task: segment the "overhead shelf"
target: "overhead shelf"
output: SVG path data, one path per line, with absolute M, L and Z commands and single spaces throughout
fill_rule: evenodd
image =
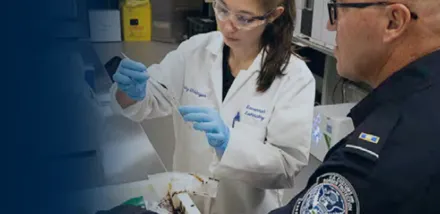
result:
M 327 46 L 322 45 L 317 43 L 310 40 L 310 37 L 299 35 L 295 35 L 292 40 L 292 42 L 300 46 L 307 46 L 318 51 L 330 56 L 334 57 L 333 49 Z

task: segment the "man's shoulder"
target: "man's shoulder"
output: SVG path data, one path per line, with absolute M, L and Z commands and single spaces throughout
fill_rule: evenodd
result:
M 396 101 L 393 101 L 379 107 L 370 114 L 356 129 L 360 131 L 373 132 L 386 138 L 397 135 L 406 137 L 408 139 L 416 137 L 432 137 L 440 134 L 435 132 L 440 129 L 440 83 L 437 84 L 433 84 L 421 90 L 415 92 L 404 99 Z
M 353 132 L 344 139 L 343 144 L 344 150 L 350 150 L 359 155 L 374 161 L 380 158 L 381 154 L 386 147 L 387 153 L 397 154 L 404 153 L 403 149 L 410 150 L 417 146 L 419 150 L 433 150 L 440 149 L 440 144 L 436 143 L 432 143 L 440 134 L 440 94 L 440 84 L 417 92 L 403 100 L 396 102 L 390 102 L 377 108 L 358 125 Z M 393 148 L 400 148 L 394 151 Z
M 424 139 L 435 139 L 440 133 L 440 83 L 438 84 L 433 84 L 429 87 L 414 93 L 401 104 L 398 121 L 395 128 L 392 133 L 395 138 L 401 138 L 401 140 L 406 139 L 406 141 L 413 141 L 417 139 L 421 140 Z M 431 146 L 440 146 L 440 144 L 434 144 Z

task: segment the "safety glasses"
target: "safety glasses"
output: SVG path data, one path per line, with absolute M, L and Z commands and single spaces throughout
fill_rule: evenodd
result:
M 240 30 L 250 30 L 266 23 L 271 14 L 277 9 L 275 8 L 272 10 L 261 16 L 252 16 L 248 14 L 242 13 L 236 13 L 229 10 L 225 4 L 220 1 L 213 1 L 212 5 L 216 16 L 220 21 L 225 21 L 229 19 L 233 22 L 234 26 Z
M 400 4 L 402 3 L 390 2 L 378 2 L 358 3 L 338 3 L 334 1 L 328 3 L 329 19 L 331 24 L 334 25 L 337 19 L 337 8 L 360 8 L 358 9 L 366 8 L 372 6 L 385 6 L 395 4 Z M 418 18 L 418 16 L 416 13 L 412 12 L 411 13 L 411 18 L 415 20 L 419 19 Z

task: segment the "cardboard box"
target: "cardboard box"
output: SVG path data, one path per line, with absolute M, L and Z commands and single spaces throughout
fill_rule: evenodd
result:
M 90 10 L 89 13 L 90 33 L 91 41 L 96 42 L 116 42 L 121 41 L 121 33 L 120 10 Z

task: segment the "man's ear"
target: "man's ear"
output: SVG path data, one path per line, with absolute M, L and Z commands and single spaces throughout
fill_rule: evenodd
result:
M 387 6 L 385 9 L 385 13 L 386 17 L 388 20 L 388 24 L 386 29 L 385 30 L 384 42 L 386 43 L 390 42 L 394 40 L 403 34 L 408 28 L 411 21 L 411 13 L 408 8 L 405 5 L 401 4 L 394 4 Z
M 271 23 L 273 22 L 278 18 L 285 12 L 285 8 L 281 6 L 278 7 L 273 11 L 268 20 L 270 24 Z

